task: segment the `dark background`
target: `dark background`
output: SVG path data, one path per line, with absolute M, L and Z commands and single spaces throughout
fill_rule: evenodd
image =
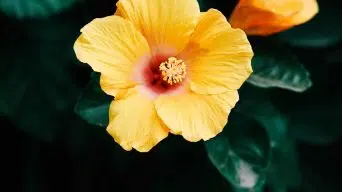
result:
M 74 113 L 74 107 L 81 93 L 90 79 L 91 68 L 78 62 L 72 49 L 73 44 L 79 34 L 79 29 L 94 18 L 113 14 L 115 10 L 115 1 L 107 0 L 88 0 L 78 2 L 68 9 L 44 19 L 17 19 L 0 12 L 0 133 L 0 174 L 2 175 L 0 191 L 46 192 L 55 191 L 80 191 L 84 192 L 117 191 L 231 191 L 230 183 L 225 180 L 208 159 L 203 142 L 190 143 L 177 136 L 171 136 L 159 144 L 150 153 L 127 152 L 120 148 L 106 132 L 104 128 L 91 125 Z M 294 119 L 298 116 L 297 127 L 292 127 L 298 151 L 302 177 L 300 187 L 295 191 L 341 192 L 341 169 L 342 123 L 342 95 L 340 75 L 342 68 L 342 26 L 340 12 L 342 6 L 336 1 L 320 1 L 321 11 L 319 17 L 302 26 L 281 35 L 311 74 L 313 87 L 305 93 L 294 93 L 286 90 L 274 89 L 267 90 L 272 96 L 272 100 L 285 114 L 292 114 Z M 227 14 L 231 11 L 235 2 L 207 1 L 206 6 L 218 8 Z

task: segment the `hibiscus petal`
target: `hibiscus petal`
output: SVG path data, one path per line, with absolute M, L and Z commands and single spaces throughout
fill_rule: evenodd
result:
M 290 23 L 294 23 L 297 25 L 302 24 L 308 21 L 314 17 L 318 12 L 319 11 L 319 7 L 317 1 L 315 0 L 304 0 L 303 7 L 303 9 L 295 14 L 289 20 Z
M 119 0 L 117 4 L 117 9 L 116 14 L 133 22 L 146 38 L 153 49 L 166 48 L 175 49 L 177 53 L 184 48 L 198 21 L 200 13 L 198 2 L 195 0 Z
M 139 31 L 135 27 L 132 23 L 118 16 L 110 16 L 98 19 L 95 19 L 81 29 L 82 33 L 75 43 L 74 48 L 77 58 L 82 62 L 87 63 L 92 67 L 94 71 L 101 72 L 103 78 L 106 78 L 105 84 L 101 83 L 103 88 L 107 93 L 117 92 L 116 89 L 119 89 L 131 87 L 135 85 L 133 78 L 133 67 L 145 60 L 143 58 L 150 54 L 150 50 L 147 41 Z
M 129 151 L 133 148 L 141 152 L 148 152 L 154 146 L 162 140 L 168 136 L 168 130 L 162 122 L 157 115 L 154 105 L 153 101 L 148 98 L 135 88 L 131 88 L 123 95 L 111 103 L 110 107 L 109 116 L 110 122 L 107 128 L 108 133 L 113 137 L 115 141 L 121 145 L 125 150 Z
M 194 142 L 201 140 L 207 140 L 215 136 L 222 131 L 227 122 L 228 116 L 231 110 L 235 105 L 239 98 L 237 91 L 229 91 L 224 93 L 215 95 L 201 95 L 189 92 L 188 93 L 176 96 L 160 96 L 155 102 L 155 104 L 158 115 L 168 127 L 172 133 L 182 135 L 186 140 Z
M 267 9 L 268 11 L 278 15 L 287 16 L 291 15 L 299 11 L 303 8 L 304 4 L 303 5 L 303 0 L 280 0 L 282 1 L 276 0 L 239 0 L 239 5 L 250 6 L 263 10 L 263 9 Z
M 216 94 L 225 92 L 231 90 L 237 90 L 249 76 L 252 72 L 251 63 L 253 52 L 246 36 L 242 30 L 231 28 L 225 17 L 218 10 L 210 9 L 207 13 L 202 14 L 199 22 L 195 30 L 187 47 L 181 55 L 184 59 L 188 67 L 188 73 L 190 81 L 191 89 L 193 91 L 200 94 Z
M 229 20 L 234 28 L 240 28 L 244 30 L 247 34 L 252 35 L 258 35 L 265 36 L 274 34 L 288 29 L 292 27 L 306 22 L 312 18 L 317 14 L 318 10 L 318 5 L 316 0 L 286 0 L 282 1 L 276 0 L 240 0 L 238 4 L 235 8 Z

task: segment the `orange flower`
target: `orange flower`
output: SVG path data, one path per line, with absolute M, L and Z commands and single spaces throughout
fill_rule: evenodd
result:
M 259 35 L 264 36 L 269 35 L 283 31 L 297 25 L 302 24 L 308 21 L 314 17 L 318 12 L 318 5 L 316 0 L 240 0 L 238 4 L 235 8 L 229 20 L 233 28 L 240 28 L 244 30 L 247 34 L 252 35 Z

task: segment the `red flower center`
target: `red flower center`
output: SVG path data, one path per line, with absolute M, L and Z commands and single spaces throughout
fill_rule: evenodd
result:
M 151 57 L 148 63 L 143 70 L 143 75 L 144 81 L 148 89 L 152 91 L 156 94 L 163 94 L 172 92 L 178 90 L 178 88 L 182 87 L 184 78 L 186 74 L 185 63 L 181 60 L 176 58 L 169 55 L 159 53 Z

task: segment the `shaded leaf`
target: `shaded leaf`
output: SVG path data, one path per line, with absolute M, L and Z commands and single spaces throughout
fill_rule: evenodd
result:
M 301 61 L 308 63 L 307 67 L 309 68 L 314 86 L 305 92 L 301 94 L 280 89 L 275 89 L 270 92 L 272 95 L 272 101 L 286 116 L 289 122 L 289 134 L 297 140 L 312 144 L 325 145 L 333 143 L 342 137 L 342 131 L 341 127 L 342 123 L 341 113 L 342 111 L 342 101 L 341 103 L 342 92 L 340 88 L 340 82 L 339 78 L 342 67 L 336 63 L 330 63 L 324 60 L 324 57 L 330 53 L 339 49 L 338 45 L 336 48 L 330 49 L 311 51 L 313 50 L 295 51 Z
M 91 80 L 80 97 L 75 107 L 75 112 L 81 116 L 84 119 L 91 124 L 97 125 L 103 127 L 107 126 L 109 121 L 109 106 L 113 98 L 109 96 L 104 93 L 101 88 L 99 82 L 99 74 L 94 72 L 92 75 Z
M 230 122 L 225 129 L 225 132 L 206 142 L 205 143 L 209 158 L 222 175 L 236 188 L 240 190 L 257 190 L 262 189 L 265 181 L 265 167 L 267 167 L 269 159 L 269 143 L 267 135 L 264 129 L 255 124 L 256 123 L 247 118 L 238 114 L 232 114 L 230 117 Z
M 79 94 L 82 78 L 81 79 L 84 69 L 76 67 L 75 57 L 72 50 L 72 46 L 79 30 L 79 17 L 67 13 L 63 16 L 74 19 L 64 20 L 64 26 L 54 25 L 56 20 L 54 19 L 38 22 L 42 29 L 48 24 L 57 31 L 62 26 L 64 32 L 60 34 L 69 38 L 52 38 L 47 33 L 44 39 L 34 38 L 28 34 L 24 26 L 12 28 L 17 30 L 0 30 L 2 41 L 2 45 L 0 53 L 2 60 L 0 67 L 0 89 L 3 90 L 0 97 L 0 112 L 9 117 L 15 124 L 20 129 L 45 141 L 51 142 L 57 139 L 61 139 L 68 123 L 69 115 L 73 108 Z M 35 30 L 37 37 L 43 31 Z M 17 23 L 13 23 L 8 24 L 10 29 Z
M 220 135 L 211 140 L 206 143 L 207 148 L 209 157 L 212 162 L 219 171 L 234 187 L 238 188 L 249 189 L 258 188 L 261 183 L 263 184 L 265 179 L 265 175 L 261 175 L 254 170 L 252 165 L 249 164 L 236 155 L 230 148 L 228 142 L 224 136 Z
M 285 47 L 277 43 L 269 41 L 259 41 L 253 48 L 254 52 L 254 56 L 252 62 L 253 72 L 247 81 L 252 84 L 259 87 L 265 88 L 269 88 L 274 87 L 286 89 L 297 92 L 302 92 L 306 90 L 311 87 L 312 83 L 310 79 L 310 74 L 294 55 Z
M 232 113 L 229 117 L 229 121 L 227 124 L 223 133 L 227 138 L 234 152 L 240 157 L 245 160 L 250 164 L 252 164 L 258 167 L 263 168 L 267 166 L 269 161 L 269 154 L 270 144 L 268 135 L 264 128 L 260 126 L 258 122 L 253 119 L 239 113 Z
M 341 69 L 341 65 L 329 64 L 319 61 L 313 63 L 312 70 L 312 75 L 315 85 L 309 90 L 304 93 L 298 94 L 282 90 L 276 90 L 274 91 L 272 100 L 283 113 L 286 114 L 289 124 L 289 133 L 291 137 L 303 142 L 317 145 L 325 145 L 333 143 L 340 139 L 342 135 L 342 104 L 341 100 L 342 94 L 340 87 L 340 82 L 338 79 Z
M 246 84 L 242 86 L 239 92 L 240 94 L 240 101 L 237 105 L 235 109 L 240 113 L 244 114 L 250 118 L 254 119 L 261 124 L 266 131 L 270 139 L 271 145 L 273 146 L 277 145 L 283 141 L 286 136 L 288 131 L 287 124 L 287 120 L 284 116 L 270 100 L 270 96 L 268 90 L 262 89 Z
M 263 192 L 266 191 L 262 188 L 248 189 L 243 188 L 239 188 L 232 186 L 232 191 L 235 192 Z
M 15 17 L 19 19 L 32 18 L 45 18 L 51 15 L 59 12 L 70 7 L 71 5 L 80 0 L 13 0 L 7 1 L 9 0 L 2 0 L 4 1 L 0 1 L 0 10 L 9 16 Z
M 288 138 L 282 141 L 279 145 L 272 147 L 272 155 L 269 167 L 267 173 L 267 182 L 271 187 L 273 191 L 285 191 L 289 189 L 295 189 L 299 186 L 301 179 L 301 174 L 298 163 L 298 156 L 294 141 Z
M 237 111 L 249 117 L 254 119 L 264 127 L 270 139 L 271 152 L 270 153 L 270 162 L 267 168 L 267 182 L 273 190 L 271 191 L 285 191 L 290 188 L 298 186 L 301 176 L 298 166 L 298 159 L 295 146 L 292 140 L 289 139 L 288 126 L 288 122 L 286 118 L 270 100 L 270 94 L 265 90 L 254 87 L 246 84 L 240 89 L 240 101 L 236 108 Z M 253 98 L 249 96 L 253 94 Z
M 10 116 L 14 114 L 16 110 L 18 110 L 20 106 L 20 102 L 23 98 L 30 82 L 28 81 L 22 81 L 18 83 L 17 84 L 18 80 L 25 79 L 27 75 L 25 70 L 17 70 L 17 66 L 13 65 L 3 65 L 1 68 L 0 75 L 0 76 L 5 77 L 6 74 L 2 73 L 1 72 L 5 72 L 11 75 L 5 80 L 0 81 L 0 87 L 2 91 L 0 95 L 0 112 L 4 114 L 5 115 Z M 27 59 L 26 55 L 22 55 L 22 57 L 13 57 L 13 58 L 12 62 L 16 62 L 16 60 L 19 62 L 25 62 L 25 58 Z M 9 56 L 7 52 L 1 52 L 0 55 L 1 58 L 6 58 L 5 55 Z M 9 52 L 13 51 L 15 54 L 14 50 L 9 51 Z
M 62 57 L 56 58 L 54 53 L 47 53 L 46 50 L 51 50 L 54 48 L 43 49 L 44 44 L 39 44 L 24 41 L 15 45 L 13 52 L 8 50 L 1 52 L 5 55 L 1 57 L 5 61 L 3 66 L 6 70 L 1 70 L 2 74 L 0 76 L 5 79 L 1 81 L 0 88 L 5 91 L 1 95 L 1 110 L 14 121 L 17 126 L 34 135 L 46 141 L 52 141 L 61 129 L 57 127 L 62 126 L 65 122 L 60 120 L 63 116 L 61 111 L 68 109 L 74 98 L 77 91 L 75 84 L 66 83 L 65 79 L 71 79 L 68 73 L 63 73 L 69 58 Z M 49 58 L 49 66 L 44 62 Z M 18 57 L 13 54 L 22 55 Z M 52 46 L 57 50 L 56 46 Z

